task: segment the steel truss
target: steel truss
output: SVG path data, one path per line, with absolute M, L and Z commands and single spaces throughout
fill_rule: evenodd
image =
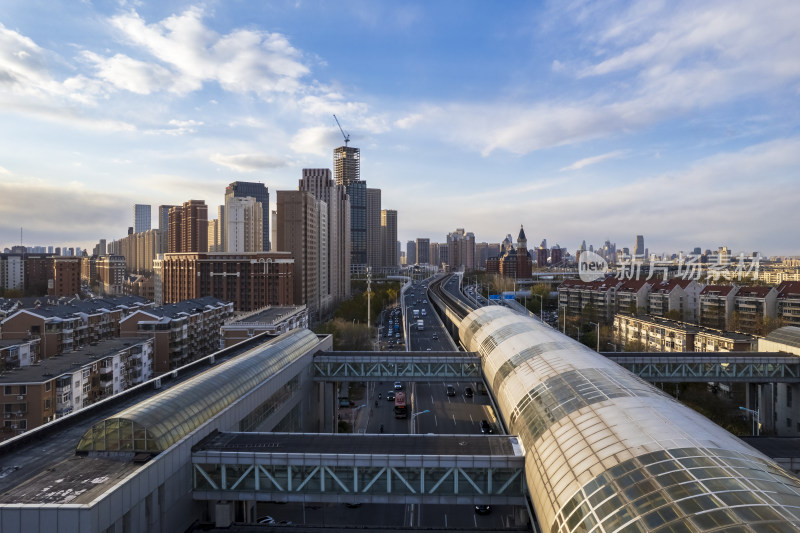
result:
M 800 382 L 800 357 L 733 357 L 699 354 L 693 357 L 687 356 L 670 357 L 662 355 L 642 356 L 625 356 L 606 354 L 608 358 L 616 362 L 645 380 L 657 382 L 703 382 L 707 381 L 730 382 L 774 382 L 795 383 Z
M 523 465 L 521 459 L 516 466 L 497 467 L 479 466 L 441 466 L 317 465 L 206 463 L 193 463 L 193 487 L 195 499 L 212 499 L 308 501 L 310 495 L 316 501 L 358 500 L 391 503 L 469 503 L 473 502 L 522 503 L 526 488 Z M 241 454 L 252 458 L 254 454 Z
M 389 357 L 380 352 L 373 356 L 316 355 L 313 362 L 315 380 L 324 381 L 343 381 L 355 378 L 362 380 L 389 381 L 393 379 L 415 380 L 472 378 L 476 379 L 481 377 L 480 358 L 472 355 L 454 357 L 432 356 L 395 356 Z

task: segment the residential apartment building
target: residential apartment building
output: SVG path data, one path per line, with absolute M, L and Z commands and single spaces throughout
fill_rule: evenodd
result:
M 651 281 L 640 279 L 629 279 L 624 281 L 617 289 L 616 294 L 616 312 L 634 315 L 643 314 L 647 312 L 649 302 L 649 298 L 653 285 Z
M 777 299 L 776 311 L 777 317 L 783 325 L 794 326 L 800 326 L 800 281 L 785 281 L 776 288 L 778 294 Z
M 648 313 L 654 316 L 666 317 L 669 313 L 685 321 L 696 321 L 696 312 L 699 295 L 702 288 L 696 281 L 675 278 L 668 280 L 654 281 L 648 297 Z
M 289 252 L 257 252 L 253 253 L 169 253 L 156 263 L 158 270 L 154 277 L 154 300 L 164 305 L 205 297 L 209 297 L 230 302 L 236 311 L 251 311 L 271 305 L 293 305 L 293 274 L 294 260 Z
M 592 282 L 586 282 L 579 280 L 566 280 L 559 285 L 558 293 L 559 308 L 565 308 L 568 314 L 576 315 L 586 312 L 585 308 L 590 307 L 589 316 L 596 320 L 611 321 L 615 313 L 616 305 L 616 291 L 623 283 L 618 278 L 610 277 Z
M 109 255 L 98 258 L 96 261 L 97 277 L 101 292 L 106 295 L 114 296 L 123 294 L 126 269 L 126 257 L 119 255 Z
M 40 343 L 40 338 L 32 338 L 28 339 L 22 339 L 0 340 L 0 374 L 15 368 L 36 364 L 41 360 Z
M 150 379 L 152 375 L 153 349 L 152 339 L 138 338 L 114 339 L 91 343 L 69 353 L 19 366 L 0 374 L 0 381 L 3 418 L 0 428 L 0 440 L 5 440 L 112 396 L 130 387 Z
M 702 326 L 723 330 L 727 328 L 728 322 L 734 309 L 735 303 L 735 297 L 740 287 L 733 285 L 728 286 L 720 285 L 708 285 L 701 290 L 699 297 L 698 323 Z
M 66 296 L 73 296 L 81 293 L 81 257 L 57 257 L 53 259 L 52 279 L 48 281 L 48 295 L 57 297 Z
M 225 212 L 225 236 L 224 240 L 226 251 L 230 253 L 263 251 L 264 241 L 263 235 L 264 225 L 263 221 L 264 211 L 262 204 L 252 197 L 232 197 L 226 197 Z
M 168 253 L 193 253 L 206 252 L 208 248 L 208 211 L 204 200 L 191 200 L 169 210 L 169 222 Z
M 475 253 L 476 247 L 474 234 L 471 232 L 465 232 L 464 228 L 457 228 L 455 231 L 447 235 L 448 259 L 448 269 L 453 272 L 464 270 L 472 270 L 476 268 L 476 257 Z
M 415 243 L 416 253 L 415 251 L 416 260 L 417 264 L 430 264 L 430 239 L 426 238 L 417 238 Z
M 739 333 L 728 332 L 702 327 L 684 322 L 655 317 L 637 317 L 620 313 L 614 316 L 613 327 L 614 344 L 622 352 L 634 342 L 640 351 L 651 352 L 709 352 L 754 351 L 756 344 L 755 337 Z
M 156 375 L 173 370 L 199 358 L 219 350 L 221 345 L 221 328 L 234 315 L 233 302 L 224 302 L 212 297 L 202 297 L 183 301 L 176 303 L 134 312 L 126 316 L 120 323 L 120 333 L 123 338 L 143 336 L 152 338 L 154 354 L 154 371 Z
M 288 251 L 294 259 L 293 284 L 294 282 L 293 301 L 276 304 L 281 305 L 304 304 L 308 307 L 310 316 L 315 320 L 320 309 L 319 295 L 320 255 L 327 258 L 327 249 L 320 253 L 320 245 L 325 243 L 319 237 L 321 212 L 326 212 L 314 195 L 305 191 L 277 191 L 278 224 L 278 249 Z
M 269 193 L 268 189 L 263 183 L 236 181 L 231 183 L 226 187 L 225 196 L 225 212 L 220 214 L 219 220 L 224 229 L 228 223 L 229 216 L 227 205 L 231 198 L 242 198 L 251 197 L 260 206 L 261 212 L 259 219 L 261 225 L 261 229 L 258 233 L 261 237 L 261 241 L 259 245 L 253 244 L 253 249 L 243 251 L 269 251 L 272 249 L 270 240 L 271 236 L 270 229 L 270 214 Z M 228 249 L 227 236 L 227 231 L 226 236 L 220 244 L 224 247 L 221 251 L 239 251 Z
M 303 169 L 302 177 L 297 190 L 309 193 L 321 204 L 318 205 L 320 225 L 318 232 L 319 241 L 317 254 L 319 261 L 318 286 L 317 290 L 319 302 L 318 309 L 320 314 L 326 316 L 342 301 L 350 297 L 351 270 L 350 266 L 351 256 L 350 205 L 345 186 L 335 184 L 329 169 Z
M 733 324 L 728 323 L 728 329 L 755 334 L 763 334 L 765 330 L 765 324 L 768 319 L 777 317 L 777 290 L 773 287 L 757 286 L 759 287 L 740 287 L 734 298 L 734 307 L 732 316 Z

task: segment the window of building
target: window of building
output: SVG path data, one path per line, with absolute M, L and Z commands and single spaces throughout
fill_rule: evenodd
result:
M 51 389 L 51 382 L 49 381 L 45 383 L 45 391 L 50 391 Z
M 791 428 L 791 422 L 792 424 L 791 418 L 787 418 L 786 421 L 786 426 L 787 428 Z
M 45 410 L 49 410 L 51 407 L 51 401 L 50 399 L 46 399 L 45 402 L 45 407 L 44 405 Z
M 27 387 L 24 385 L 20 385 L 19 388 L 19 395 L 26 395 L 27 393 Z
M 5 386 L 4 389 L 4 394 L 7 395 L 12 395 L 12 387 L 10 386 Z

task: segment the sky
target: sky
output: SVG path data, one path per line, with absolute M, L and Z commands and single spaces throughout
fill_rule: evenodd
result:
M 798 1 L 522 1 L 257 1 L 3 0 L 0 12 L 0 248 L 23 244 L 91 247 L 100 239 L 121 239 L 133 223 L 133 205 L 139 202 L 155 206 L 203 199 L 215 214 L 227 184 L 235 180 L 265 182 L 274 209 L 277 190 L 295 190 L 303 168 L 333 168 L 332 152 L 343 140 L 333 114 L 361 152 L 362 180 L 382 191 L 382 208 L 398 210 L 398 238 L 402 243 L 422 236 L 439 243 L 459 227 L 474 233 L 478 242 L 498 242 L 524 225 L 530 248 L 544 240 L 574 250 L 583 242 L 600 247 L 606 239 L 632 249 L 636 234 L 642 234 L 651 254 L 728 246 L 734 253 L 758 251 L 764 255 L 800 255 L 800 9 Z

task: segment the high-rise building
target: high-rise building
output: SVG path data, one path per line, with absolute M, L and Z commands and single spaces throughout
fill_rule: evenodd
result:
M 179 207 L 174 205 L 160 205 L 158 208 L 158 221 L 161 238 L 158 253 L 165 253 L 170 249 L 168 244 L 170 235 L 169 228 L 169 211 L 174 207 Z
M 416 256 L 417 264 L 430 264 L 430 238 L 416 238 Z
M 360 148 L 345 146 L 341 146 L 334 149 L 334 179 L 337 185 L 349 186 L 350 184 L 361 180 L 360 175 Z
M 242 197 L 226 196 L 225 213 L 225 236 L 224 241 L 227 252 L 261 252 L 264 244 L 263 234 L 264 228 L 263 220 L 264 212 L 262 204 L 253 197 Z
M 635 241 L 634 250 L 633 248 L 633 253 L 635 257 L 644 256 L 645 252 L 644 241 L 644 237 L 641 235 L 637 235 Z
M 191 200 L 178 207 L 172 208 L 169 213 L 169 253 L 206 252 L 208 247 L 208 217 L 207 206 L 203 200 Z
M 473 232 L 467 232 L 462 228 L 458 228 L 455 232 L 448 234 L 447 238 L 448 256 L 448 263 L 451 271 L 470 270 L 475 269 L 475 238 Z
M 282 251 L 290 252 L 294 260 L 293 281 L 293 299 L 295 304 L 304 304 L 308 307 L 310 319 L 315 320 L 318 316 L 320 305 L 318 290 L 320 273 L 319 266 L 320 245 L 319 234 L 319 219 L 322 203 L 312 193 L 305 191 L 277 191 L 277 223 L 278 227 L 277 248 Z
M 356 272 L 363 272 L 368 263 L 367 250 L 367 189 L 365 181 L 361 181 L 360 174 L 360 149 L 353 147 L 341 146 L 334 149 L 334 180 L 336 184 L 345 186 L 350 202 L 351 215 L 350 220 L 351 244 L 351 271 Z
M 382 266 L 381 233 L 381 190 L 376 188 L 367 188 L 366 219 L 367 259 L 367 265 L 373 268 Z
M 298 189 L 309 193 L 322 203 L 319 234 L 320 238 L 319 253 L 320 268 L 318 290 L 321 314 L 326 315 L 339 303 L 350 296 L 350 281 L 351 277 L 350 264 L 351 257 L 350 246 L 350 205 L 345 186 L 335 184 L 329 169 L 304 169 Z
M 221 235 L 220 222 L 218 218 L 216 219 L 208 220 L 208 251 L 211 253 L 223 252 L 220 236 Z
M 406 248 L 406 265 L 413 265 L 417 263 L 416 256 L 416 245 L 415 241 L 407 241 Z
M 269 194 L 268 189 L 263 183 L 235 181 L 228 185 L 225 192 L 225 198 L 226 206 L 229 197 L 252 197 L 261 204 L 262 212 L 262 251 L 268 251 L 271 249 L 270 240 L 270 230 L 269 226 L 270 222 Z M 227 224 L 227 220 L 224 221 L 223 228 Z M 227 250 L 228 245 L 226 241 L 224 244 Z M 224 218 L 220 218 L 221 224 Z M 224 217 L 227 219 L 227 213 Z
M 151 206 L 144 204 L 134 204 L 134 233 L 142 232 L 151 229 Z
M 381 231 L 382 255 L 382 267 L 393 268 L 399 267 L 399 243 L 397 240 L 397 210 L 381 210 Z

